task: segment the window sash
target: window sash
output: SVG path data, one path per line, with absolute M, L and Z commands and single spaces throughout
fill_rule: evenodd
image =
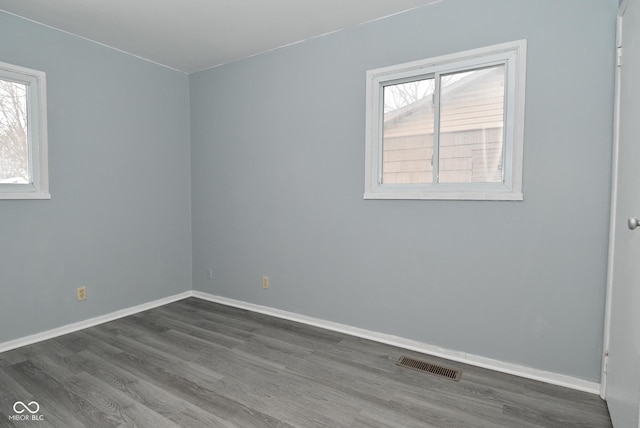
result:
M 460 199 L 521 200 L 522 148 L 524 113 L 524 93 L 526 50 L 526 40 L 518 41 L 436 58 L 372 70 L 367 73 L 367 137 L 365 191 L 365 199 Z M 470 182 L 444 183 L 439 180 L 440 160 L 440 115 L 441 79 L 442 75 L 474 70 L 496 66 L 505 66 L 505 83 L 503 113 L 502 146 L 502 182 Z M 384 143 L 383 139 L 384 119 L 383 91 L 385 86 L 429 78 L 435 78 L 434 101 L 436 105 L 434 118 L 433 177 L 432 183 L 409 184 L 391 183 L 384 183 L 383 176 Z
M 29 173 L 28 184 L 0 183 L 0 199 L 49 199 L 47 133 L 46 106 L 46 75 L 42 72 L 0 62 L 0 79 L 2 80 L 27 85 L 27 135 L 28 157 L 28 169 Z

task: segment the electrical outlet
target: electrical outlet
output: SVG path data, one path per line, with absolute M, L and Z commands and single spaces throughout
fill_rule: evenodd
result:
M 207 271 L 207 277 L 208 279 L 212 279 L 213 277 L 213 270 L 212 268 L 208 268 Z
M 263 276 L 262 281 L 262 286 L 264 289 L 268 289 L 269 287 L 269 280 L 268 276 Z
M 77 300 L 80 301 L 85 300 L 87 297 L 87 291 L 85 286 L 84 286 L 77 288 Z

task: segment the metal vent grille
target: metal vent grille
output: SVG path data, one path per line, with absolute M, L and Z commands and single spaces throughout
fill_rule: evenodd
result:
M 412 358 L 403 355 L 396 364 L 397 366 L 408 368 L 442 377 L 456 381 L 459 381 L 461 377 L 462 371 L 441 366 Z

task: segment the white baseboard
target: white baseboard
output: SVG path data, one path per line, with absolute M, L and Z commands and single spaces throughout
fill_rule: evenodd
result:
M 600 394 L 600 383 L 589 381 L 574 377 L 541 370 L 467 353 L 447 349 L 424 343 L 400 337 L 372 331 L 294 313 L 269 307 L 254 304 L 214 295 L 198 291 L 193 291 L 192 296 L 197 298 L 272 316 L 326 329 L 426 354 L 525 378 L 595 394 Z
M 311 317 L 273 308 L 227 298 L 198 291 L 188 291 L 178 294 L 75 323 L 70 324 L 43 332 L 6 342 L 0 344 L 0 352 L 6 351 L 46 340 L 101 324 L 190 297 L 197 298 L 297 322 L 370 340 L 418 352 L 501 372 L 594 394 L 600 394 L 600 384 L 569 376 L 541 370 L 466 353 L 447 349 L 397 336 L 371 331 L 347 325 Z
M 74 332 L 118 319 L 160 306 L 193 296 L 193 291 L 189 291 L 128 308 L 120 310 L 104 315 L 92 318 L 35 334 L 6 342 L 0 344 L 0 352 L 3 352 L 14 349 Z

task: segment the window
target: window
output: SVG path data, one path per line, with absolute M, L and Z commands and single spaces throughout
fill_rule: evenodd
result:
M 46 81 L 44 72 L 37 71 L 0 62 L 0 199 L 50 199 L 48 185 L 46 106 Z
M 451 199 L 482 200 L 522 200 L 522 174 L 526 41 L 523 40 L 474 50 L 367 71 L 366 156 L 365 199 Z

